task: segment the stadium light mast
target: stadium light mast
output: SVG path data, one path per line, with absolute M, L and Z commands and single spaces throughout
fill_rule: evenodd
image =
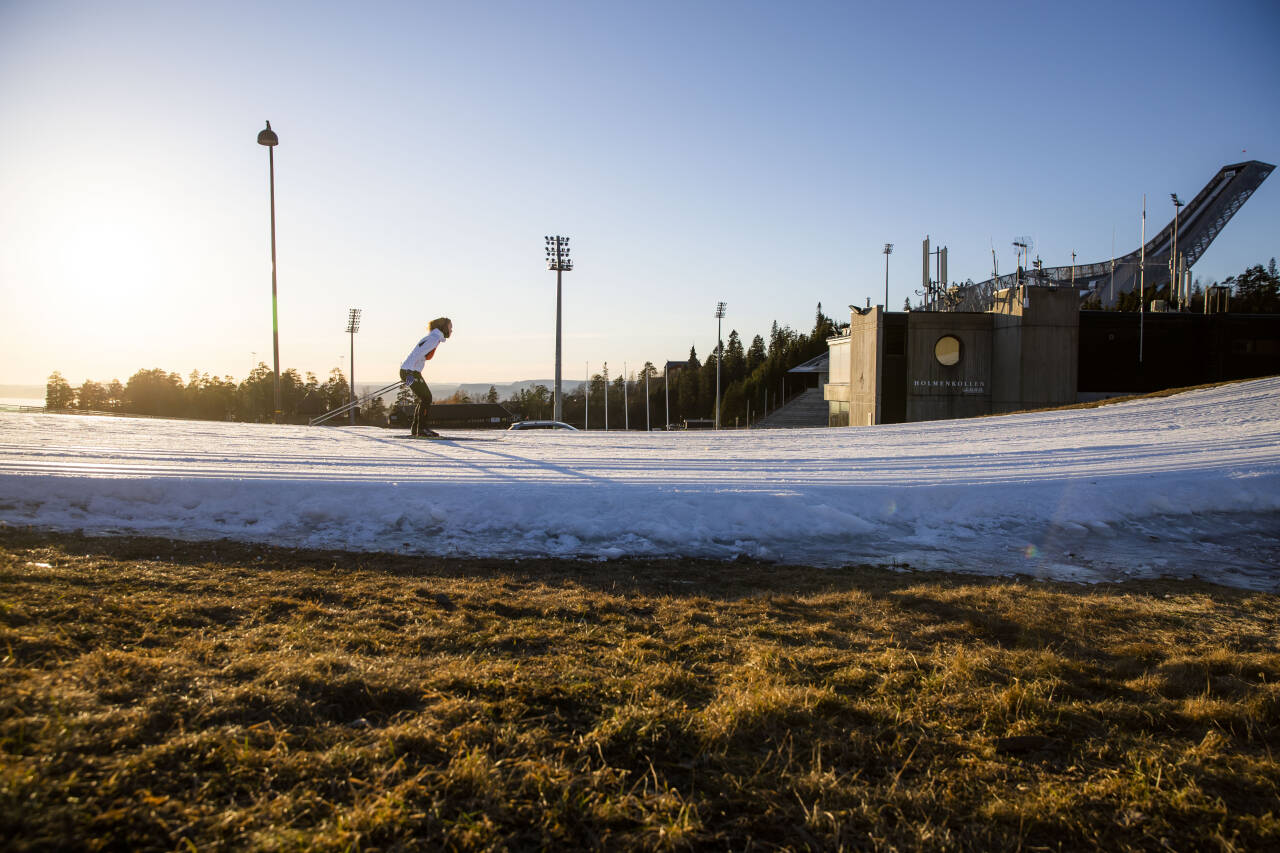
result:
M 349 396 L 349 402 L 354 402 L 356 398 L 354 362 L 354 336 L 359 330 L 362 309 L 353 308 L 348 311 L 348 321 L 346 331 L 350 336 L 350 360 L 349 364 L 350 372 L 349 381 L 350 385 Z M 350 424 L 355 426 L 355 417 L 356 407 L 353 406 L 350 412 Z
M 883 253 L 885 256 L 885 296 L 884 309 L 887 313 L 889 302 L 889 256 L 892 252 L 893 248 L 893 243 L 885 243 Z
M 1170 271 L 1170 301 L 1172 301 L 1174 284 L 1178 277 L 1178 264 L 1177 245 L 1179 210 L 1184 204 L 1174 192 L 1169 195 L 1175 208 L 1175 216 L 1173 233 L 1172 252 L 1169 263 Z M 1179 283 L 1177 303 L 1180 312 L 1183 307 L 1183 295 L 1180 281 Z
M 274 406 L 273 423 L 279 423 L 282 412 L 278 336 L 276 238 L 274 192 L 274 165 L 273 150 L 278 144 L 278 138 L 267 120 L 265 129 L 259 132 L 257 139 L 258 144 L 268 147 L 269 159 L 270 214 L 272 277 L 272 315 L 274 366 Z
M 569 237 L 556 236 L 545 236 L 548 269 L 557 272 L 556 299 L 556 337 L 553 412 L 553 420 L 559 421 L 563 419 L 562 375 L 561 369 L 562 351 L 562 273 L 573 270 L 572 261 L 569 256 Z
M 722 326 L 722 321 L 725 316 L 726 308 L 726 302 L 718 301 L 716 307 L 715 316 L 717 320 L 717 349 L 716 382 L 715 425 L 716 430 L 720 430 L 720 403 L 721 399 L 720 390 L 721 363 L 723 359 Z

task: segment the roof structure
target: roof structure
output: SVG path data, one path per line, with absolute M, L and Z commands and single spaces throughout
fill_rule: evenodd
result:
M 829 372 L 830 350 L 821 354 L 794 367 L 790 368 L 787 372 L 793 374 L 820 374 Z

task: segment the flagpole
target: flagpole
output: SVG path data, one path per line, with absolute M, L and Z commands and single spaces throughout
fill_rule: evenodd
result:
M 1146 199 L 1144 193 L 1143 201 L 1140 258 L 1140 326 L 1139 349 L 1139 363 L 1143 363 L 1145 306 L 1145 243 Z

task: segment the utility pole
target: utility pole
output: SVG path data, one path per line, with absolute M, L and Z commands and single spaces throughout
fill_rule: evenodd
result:
M 893 243 L 885 243 L 883 253 L 885 256 L 885 294 L 884 309 L 887 313 L 889 304 L 889 256 L 892 252 L 893 248 Z
M 927 311 L 931 310 L 930 303 L 932 284 L 929 272 L 931 256 L 930 247 L 930 238 L 927 234 L 922 245 L 923 254 L 922 273 L 923 309 Z
M 664 366 L 664 383 L 665 405 L 666 410 L 665 415 L 664 431 L 668 431 L 671 423 L 670 416 L 669 372 L 670 368 L 670 360 Z
M 717 319 L 717 352 L 716 375 L 715 422 L 715 429 L 720 430 L 720 387 L 721 363 L 723 358 L 722 329 L 721 323 L 725 315 L 726 303 L 721 301 L 716 304 L 715 315 Z
M 1140 248 L 1140 324 L 1139 347 L 1139 363 L 1143 363 L 1144 333 L 1145 307 L 1145 234 L 1146 212 L 1146 197 L 1144 193 L 1143 199 L 1141 241 Z
M 1115 229 L 1113 225 L 1113 241 L 1110 266 L 1110 300 L 1111 304 L 1115 304 L 1114 282 L 1115 262 Z
M 1024 270 L 1023 263 L 1023 256 L 1028 253 L 1028 243 L 1022 240 L 1014 240 L 1012 244 L 1015 248 L 1016 254 L 1015 286 L 1020 288 L 1022 284 L 1022 275 Z M 1018 297 L 1021 298 L 1021 293 Z
M 1170 285 L 1169 290 L 1170 302 L 1174 302 L 1174 292 L 1175 282 L 1179 278 L 1178 271 L 1178 262 L 1177 245 L 1179 212 L 1184 203 L 1178 197 L 1175 193 L 1171 193 L 1171 199 L 1175 209 L 1175 216 L 1172 241 L 1172 252 L 1169 263 L 1170 273 Z M 1183 296 L 1180 280 L 1178 286 L 1177 306 L 1180 312 L 1183 308 Z
M 650 414 L 650 371 L 645 369 L 645 401 L 646 423 L 646 432 L 651 431 Z

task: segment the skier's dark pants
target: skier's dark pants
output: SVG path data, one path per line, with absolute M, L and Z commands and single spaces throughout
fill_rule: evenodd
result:
M 420 372 L 401 369 L 400 374 L 401 378 L 407 385 L 417 399 L 417 403 L 411 424 L 411 434 L 417 435 L 426 428 L 427 414 L 432 401 L 432 395 Z

